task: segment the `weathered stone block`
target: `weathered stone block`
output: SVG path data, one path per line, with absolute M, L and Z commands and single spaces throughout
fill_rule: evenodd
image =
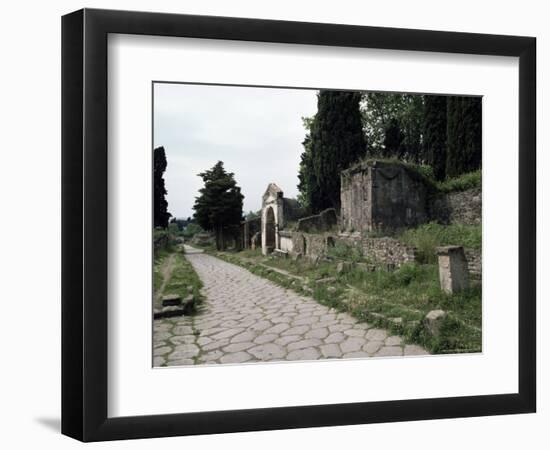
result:
M 444 310 L 431 310 L 425 317 L 423 322 L 425 327 L 428 331 L 428 332 L 434 336 L 439 336 L 441 326 L 447 314 Z
M 338 274 L 342 274 L 347 273 L 353 269 L 354 265 L 352 262 L 344 261 L 342 261 L 337 264 L 336 271 Z
M 176 294 L 170 294 L 162 297 L 162 305 L 163 307 L 181 305 L 182 301 L 180 296 Z
M 173 306 L 166 306 L 162 308 L 160 312 L 155 313 L 154 316 L 155 319 L 160 318 L 173 317 L 180 316 L 184 314 L 184 308 L 180 305 L 175 305 Z
M 275 256 L 282 258 L 287 258 L 288 256 L 288 252 L 283 250 L 277 249 L 275 249 L 272 254 Z
M 438 247 L 436 250 L 438 257 L 439 269 L 439 273 L 441 289 L 447 293 L 452 294 L 459 292 L 469 286 L 468 265 L 462 246 L 446 246 L 444 247 Z

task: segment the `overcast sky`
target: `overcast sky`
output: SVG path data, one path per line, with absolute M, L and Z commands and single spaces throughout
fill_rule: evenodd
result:
M 169 213 L 179 218 L 185 218 L 193 214 L 192 206 L 203 181 L 197 174 L 212 167 L 218 160 L 222 160 L 227 171 L 233 172 L 245 198 L 243 208 L 246 213 L 251 210 L 255 211 L 261 209 L 261 197 L 270 182 L 275 182 L 281 187 L 286 197 L 296 197 L 298 180 L 297 175 L 305 132 L 301 118 L 314 115 L 317 107 L 316 91 L 312 90 L 173 84 L 155 83 L 154 88 L 154 147 L 164 146 L 167 159 L 165 178 Z

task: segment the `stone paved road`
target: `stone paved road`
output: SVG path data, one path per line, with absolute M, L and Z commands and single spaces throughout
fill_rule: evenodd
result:
M 154 366 L 170 366 L 200 364 L 224 364 L 266 361 L 312 360 L 330 358 L 361 358 L 373 356 L 400 356 L 429 354 L 422 348 L 415 345 L 404 345 L 399 336 L 389 336 L 385 330 L 373 328 L 366 323 L 361 323 L 346 313 L 339 313 L 319 304 L 314 300 L 281 287 L 244 269 L 186 246 L 186 256 L 204 283 L 204 293 L 207 299 L 205 310 L 194 317 L 186 317 L 158 320 L 154 322 Z

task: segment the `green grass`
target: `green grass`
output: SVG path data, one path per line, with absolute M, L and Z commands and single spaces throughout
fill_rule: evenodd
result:
M 344 260 L 356 262 L 366 262 L 361 246 L 356 246 L 340 241 L 336 241 L 333 247 L 329 247 L 327 251 L 328 256 L 332 258 L 340 260 Z
M 305 259 L 299 260 L 258 256 L 243 258 L 241 253 L 216 253 L 217 256 L 229 262 L 243 266 L 253 273 L 268 279 L 281 286 L 295 291 L 303 295 L 313 296 L 318 302 L 334 309 L 350 313 L 358 319 L 389 330 L 393 333 L 402 335 L 407 342 L 420 344 L 433 353 L 481 352 L 481 286 L 475 285 L 459 294 L 449 295 L 442 292 L 439 285 L 438 268 L 436 264 L 406 264 L 392 272 L 380 270 L 369 272 L 358 266 L 343 274 L 338 274 L 336 270 L 336 262 L 324 261 L 314 264 Z M 448 313 L 438 337 L 433 337 L 427 333 L 422 323 L 423 319 L 428 312 L 435 309 L 442 309 Z M 294 278 L 270 269 L 278 268 L 300 278 Z M 330 283 L 317 283 L 316 281 L 327 277 L 334 278 Z
M 165 258 L 171 253 L 163 248 L 159 250 L 155 251 L 154 257 L 153 272 L 153 286 L 155 294 L 159 291 L 162 285 L 164 278 L 161 271 L 161 267 L 164 262 Z
M 261 250 L 262 249 L 258 248 L 253 250 L 251 249 L 242 250 L 238 253 L 241 257 L 250 258 L 254 258 L 261 257 L 262 255 Z
M 435 263 L 437 258 L 435 252 L 435 248 L 439 246 L 450 245 L 460 245 L 468 248 L 477 249 L 481 249 L 482 235 L 482 230 L 481 225 L 464 225 L 460 224 L 442 225 L 435 223 L 429 223 L 420 226 L 414 229 L 409 229 L 401 233 L 397 238 L 402 242 L 417 249 L 417 260 L 422 263 Z
M 448 179 L 437 183 L 436 184 L 437 189 L 442 192 L 452 192 L 463 191 L 474 188 L 481 188 L 482 182 L 482 177 L 481 170 L 477 170 L 477 171 L 466 173 L 457 177 Z
M 353 287 L 348 293 L 347 303 L 355 314 L 378 322 L 382 325 L 389 325 L 392 331 L 401 333 L 411 341 L 421 344 L 435 353 L 474 351 L 481 351 L 481 336 L 479 330 L 481 326 L 481 286 L 475 286 L 470 289 L 451 296 L 441 290 L 439 284 L 438 268 L 436 264 L 424 265 L 412 263 L 404 265 L 392 272 L 381 271 L 369 272 L 355 269 L 344 275 L 342 282 Z M 435 338 L 425 332 L 421 322 L 427 313 L 435 309 L 441 309 L 449 313 L 439 337 Z M 402 318 L 402 325 L 397 325 L 387 319 Z M 379 319 L 378 314 L 385 317 Z
M 183 299 L 192 294 L 195 299 L 195 306 L 198 306 L 204 299 L 200 291 L 203 285 L 200 279 L 191 265 L 181 252 L 160 251 L 155 256 L 153 276 L 156 303 L 158 303 L 163 295 L 176 294 Z M 161 269 L 171 255 L 172 259 L 172 270 L 163 289 L 161 293 L 160 290 L 164 281 Z
M 178 294 L 183 299 L 191 293 L 195 299 L 195 305 L 197 306 L 203 299 L 200 291 L 203 286 L 202 282 L 196 273 L 191 264 L 187 261 L 183 255 L 179 253 L 175 253 L 173 265 L 173 270 L 164 290 L 163 295 L 174 294 Z

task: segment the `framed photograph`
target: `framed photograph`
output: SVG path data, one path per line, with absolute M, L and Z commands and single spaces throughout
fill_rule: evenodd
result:
M 536 412 L 536 194 L 536 71 L 536 39 L 524 37 L 231 18 L 83 9 L 62 18 L 62 287 L 62 433 L 83 441 L 93 441 Z

